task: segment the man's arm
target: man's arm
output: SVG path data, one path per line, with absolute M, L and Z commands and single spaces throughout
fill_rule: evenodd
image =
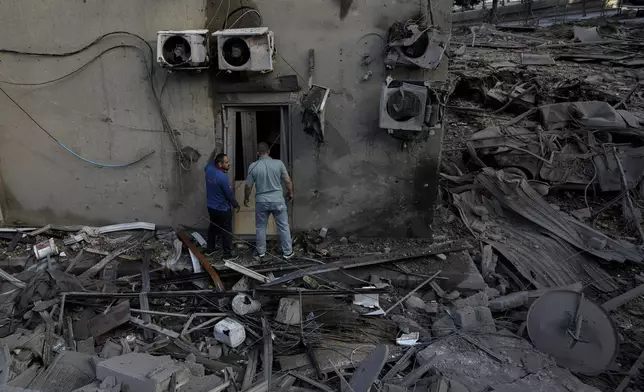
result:
M 250 207 L 249 202 L 250 204 L 250 198 L 253 187 L 255 180 L 253 174 L 253 170 L 255 167 L 255 163 L 254 163 L 249 166 L 248 174 L 246 179 L 246 183 L 244 193 L 244 204 L 246 207 Z
M 287 189 L 286 199 L 289 201 L 293 200 L 293 185 L 292 181 L 284 164 L 282 162 L 281 177 L 285 184 Z
M 236 200 L 234 193 L 230 184 L 228 180 L 223 181 L 225 182 L 220 183 L 220 184 L 223 189 L 226 198 L 229 202 L 235 209 L 239 210 L 240 206 L 238 202 Z
M 245 185 L 244 194 L 244 204 L 246 207 L 250 207 L 249 203 L 250 201 L 250 197 L 253 187 L 253 185 L 251 184 L 247 184 Z

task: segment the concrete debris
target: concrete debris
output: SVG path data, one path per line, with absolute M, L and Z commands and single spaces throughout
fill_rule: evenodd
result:
M 98 315 L 88 321 L 89 334 L 94 337 L 99 337 L 125 323 L 129 321 L 130 315 L 130 305 L 129 301 L 124 301 L 109 309 L 106 313 Z
M 456 325 L 453 319 L 450 315 L 445 315 L 433 321 L 432 328 L 432 332 L 434 336 L 440 337 L 449 335 L 453 333 L 456 329 Z
M 497 297 L 489 301 L 489 308 L 493 311 L 497 312 L 499 311 L 503 311 L 523 306 L 528 303 L 529 296 L 528 292 L 523 291 L 521 292 L 516 292 L 505 296 Z
M 495 322 L 490 310 L 488 307 L 480 306 L 475 307 L 469 306 L 465 306 L 454 311 L 452 315 L 455 325 L 461 330 L 465 331 L 492 332 L 496 332 Z
M 279 306 L 277 312 L 275 320 L 279 323 L 289 325 L 299 325 L 302 319 L 302 311 L 300 301 L 292 298 L 281 298 L 279 302 Z
M 424 301 L 420 298 L 418 296 L 412 295 L 405 300 L 405 306 L 410 309 L 416 309 L 416 310 L 420 309 L 424 309 L 426 305 Z
M 469 297 L 453 301 L 452 306 L 456 308 L 461 308 L 469 306 L 472 307 L 487 307 L 489 303 L 488 296 L 486 291 L 482 291 Z
M 235 261 L 208 246 L 206 231 L 195 228 L 183 232 L 140 221 L 99 227 L 61 226 L 38 221 L 36 227 L 0 228 L 0 360 L 0 383 L 5 391 L 36 390 L 47 392 L 179 392 L 355 390 L 459 392 L 506 391 L 580 391 L 644 389 L 643 380 L 634 373 L 640 368 L 644 326 L 642 305 L 643 285 L 644 233 L 641 222 L 644 191 L 644 109 L 641 38 L 644 24 L 637 19 L 625 21 L 627 9 L 595 26 L 589 18 L 545 27 L 508 24 L 525 13 L 524 4 L 503 4 L 494 10 L 505 20 L 496 27 L 467 21 L 468 28 L 458 28 L 458 21 L 487 10 L 473 10 L 452 14 L 457 24 L 452 30 L 440 30 L 442 16 L 394 21 L 381 43 L 373 33 L 346 39 L 361 44 L 354 86 L 334 86 L 335 90 L 369 89 L 386 78 L 379 68 L 411 67 L 404 88 L 428 95 L 414 132 L 389 131 L 401 143 L 399 155 L 408 155 L 419 137 L 442 143 L 440 159 L 397 159 L 409 166 L 409 175 L 382 181 L 427 185 L 415 190 L 433 202 L 432 187 L 441 186 L 435 205 L 419 202 L 416 210 L 384 211 L 373 219 L 373 233 L 384 232 L 381 223 L 385 220 L 394 238 L 360 238 L 351 212 L 343 227 L 329 226 L 324 217 L 297 215 L 298 226 L 317 228 L 309 231 L 293 230 L 294 257 L 286 261 L 274 256 L 278 247 L 269 242 L 263 261 L 253 259 L 254 245 L 235 236 Z M 339 154 L 337 132 L 323 118 L 332 90 L 312 84 L 302 100 L 294 92 L 289 100 L 302 103 L 305 129 L 314 132 L 318 146 Z M 249 121 L 244 120 L 235 163 L 251 159 L 256 153 L 247 137 Z M 420 87 L 413 69 L 437 69 L 436 78 Z M 377 121 L 377 111 L 356 110 L 364 125 Z M 536 2 L 529 7 L 539 19 L 554 7 Z M 394 200 L 414 200 L 407 186 L 398 187 Z M 343 207 L 348 213 L 360 206 L 358 192 Z M 353 8 L 350 1 L 340 0 L 343 18 Z M 314 75 L 314 48 L 310 48 L 309 76 Z M 596 5 L 583 3 L 583 9 L 593 16 Z M 583 383 L 568 371 L 586 373 Z M 294 209 L 308 201 L 303 192 Z M 574 14 L 581 5 L 574 3 L 567 6 Z M 391 77 L 384 86 L 396 91 Z
M 116 381 L 122 385 L 122 392 L 137 391 L 161 392 L 178 390 L 190 380 L 190 373 L 186 366 L 173 360 L 168 356 L 154 356 L 142 353 L 131 353 L 101 361 L 96 366 L 96 376 L 99 380 L 103 380 L 108 377 L 114 377 Z

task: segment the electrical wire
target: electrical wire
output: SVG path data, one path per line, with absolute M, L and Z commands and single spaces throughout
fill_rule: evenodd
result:
M 122 44 L 104 50 L 93 57 L 87 62 L 76 69 L 64 75 L 57 78 L 45 81 L 39 82 L 13 82 L 4 80 L 0 80 L 0 83 L 11 85 L 20 86 L 39 86 L 56 82 L 71 76 L 79 72 L 101 57 L 103 55 L 115 49 L 122 48 L 131 48 L 136 49 L 144 53 L 144 52 L 139 46 L 126 44 Z
M 218 7 L 217 8 L 213 14 L 213 15 L 209 22 L 207 23 L 205 28 L 208 29 L 209 29 L 210 26 L 215 19 L 219 11 L 219 10 L 223 4 L 224 0 L 221 0 Z M 228 0 L 229 2 L 231 1 L 229 0 Z
M 227 21 L 230 14 L 229 11 L 230 13 L 231 0 L 228 0 L 228 7 L 226 13 L 226 18 L 224 22 L 223 29 L 225 30 L 227 25 Z
M 180 166 L 185 170 L 190 170 L 192 162 L 187 168 L 184 163 L 185 159 L 185 155 L 182 150 L 180 142 L 177 139 L 171 127 L 166 114 L 162 106 L 160 98 L 156 91 L 156 87 L 154 83 L 155 78 L 154 55 L 154 51 L 149 42 L 139 35 L 125 31 L 116 31 L 104 34 L 98 37 L 88 44 L 81 48 L 68 52 L 56 53 L 34 52 L 30 52 L 7 49 L 0 49 L 0 53 L 6 53 L 33 56 L 56 57 L 68 57 L 80 53 L 89 48 L 97 44 L 104 39 L 110 36 L 117 35 L 127 35 L 135 38 L 144 43 L 150 53 L 149 80 L 155 103 L 161 117 L 163 129 L 167 133 L 175 148 Z M 107 52 L 103 51 L 99 56 Z M 73 74 L 79 70 L 76 70 L 70 74 Z M 90 62 L 94 61 L 95 59 L 90 60 Z M 91 163 L 93 161 L 86 160 Z M 8 96 L 6 92 L 2 91 Z
M 233 15 L 240 11 L 244 10 L 248 10 L 251 12 L 255 12 L 259 17 L 260 18 L 259 23 L 260 27 L 263 23 L 263 19 L 261 14 L 254 7 L 248 6 L 240 6 L 232 11 L 231 12 L 229 7 L 226 13 L 226 18 L 224 22 L 224 29 L 229 28 L 233 28 L 231 27 L 240 20 L 247 12 L 239 18 L 229 27 L 227 23 Z
M 86 162 L 99 167 L 118 168 L 126 167 L 131 166 L 142 161 L 156 152 L 153 150 L 149 153 L 141 157 L 134 161 L 128 163 L 120 164 L 107 164 L 96 162 L 92 160 L 86 158 L 73 151 L 68 147 L 60 141 L 48 131 L 33 117 L 17 102 L 2 88 L 0 86 L 0 91 L 11 101 L 39 128 L 53 140 L 62 148 L 66 151 L 78 158 Z
M 5 53 L 23 55 L 31 56 L 54 57 L 66 57 L 78 54 L 91 47 L 97 44 L 104 39 L 110 36 L 117 35 L 128 35 L 134 37 L 143 42 L 149 47 L 153 56 L 153 52 L 151 47 L 147 41 L 139 35 L 130 32 L 124 31 L 115 31 L 113 32 L 107 33 L 100 36 L 85 46 L 76 50 L 68 52 L 57 53 L 45 52 L 30 52 L 18 50 L 10 49 L 4 49 L 0 48 L 0 53 Z
M 261 27 L 263 19 L 261 15 L 256 9 L 252 8 L 245 12 L 236 20 L 231 24 L 229 28 L 233 28 L 233 26 L 240 21 L 243 17 L 249 13 L 253 12 L 259 16 L 259 22 L 258 27 Z

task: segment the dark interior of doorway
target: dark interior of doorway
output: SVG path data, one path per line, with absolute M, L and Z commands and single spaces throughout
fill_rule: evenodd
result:
M 257 134 L 255 144 L 262 142 L 266 143 L 271 147 L 270 152 L 270 156 L 275 159 L 281 159 L 281 145 L 280 141 L 281 127 L 281 112 L 278 107 L 273 109 L 264 109 L 256 111 Z M 242 134 L 242 123 L 241 114 L 237 111 L 235 129 L 236 134 L 235 141 L 235 181 L 242 181 L 246 179 L 243 155 L 243 146 L 244 140 Z

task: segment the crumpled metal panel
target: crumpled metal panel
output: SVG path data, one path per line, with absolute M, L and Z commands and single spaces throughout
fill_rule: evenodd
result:
M 502 205 L 527 219 L 543 229 L 550 235 L 566 242 L 578 249 L 587 252 L 607 261 L 614 261 L 623 262 L 627 260 L 638 263 L 643 263 L 644 257 L 644 252 L 633 245 L 619 242 L 588 226 L 571 218 L 567 218 L 564 214 L 556 210 L 532 188 L 526 180 L 511 176 L 501 171 L 496 171 L 491 168 L 486 168 L 476 177 L 485 187 Z M 591 249 L 587 244 L 588 240 L 593 237 L 607 240 L 606 248 L 602 250 Z

